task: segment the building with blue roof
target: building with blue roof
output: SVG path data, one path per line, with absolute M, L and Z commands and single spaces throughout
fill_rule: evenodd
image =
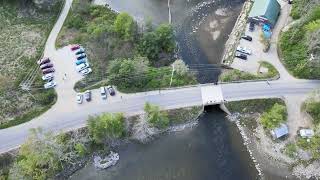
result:
M 273 139 L 277 139 L 282 137 L 288 134 L 289 133 L 288 126 L 285 124 L 280 124 L 280 126 L 270 131 L 270 132 L 273 137 Z

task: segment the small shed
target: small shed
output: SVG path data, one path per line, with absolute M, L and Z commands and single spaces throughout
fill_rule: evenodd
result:
M 272 135 L 273 139 L 277 139 L 286 135 L 289 133 L 288 128 L 289 127 L 285 124 L 280 124 L 280 126 L 270 131 L 271 135 Z
M 300 128 L 299 133 L 302 138 L 312 138 L 310 137 L 314 136 L 314 131 L 311 129 L 301 129 Z
M 254 4 L 253 5 L 249 14 L 248 20 L 257 24 L 259 24 L 261 23 L 269 25 L 270 27 L 274 27 L 276 23 L 281 10 L 281 7 L 277 0 L 255 0 Z

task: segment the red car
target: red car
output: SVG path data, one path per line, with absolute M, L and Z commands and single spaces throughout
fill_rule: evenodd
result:
M 40 69 L 45 69 L 53 67 L 53 64 L 51 63 L 47 63 L 42 65 L 41 64 Z
M 55 72 L 55 69 L 53 68 L 50 68 L 42 70 L 43 75 L 44 74 L 46 74 L 50 73 Z
M 80 45 L 71 45 L 71 50 L 74 51 L 80 48 Z
M 50 59 L 48 58 L 44 58 L 40 59 L 38 62 L 37 60 L 37 64 L 41 65 L 44 64 L 51 62 L 50 61 Z

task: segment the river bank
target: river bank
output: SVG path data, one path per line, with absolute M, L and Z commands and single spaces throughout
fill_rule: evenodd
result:
M 280 104 L 285 105 L 284 101 L 280 99 L 257 99 L 255 100 L 247 100 L 235 102 L 230 102 L 226 105 L 232 114 L 228 117 L 231 121 L 235 121 L 239 129 L 244 140 L 244 143 L 248 149 L 249 153 L 255 164 L 263 179 L 303 179 L 318 178 L 319 176 L 318 170 L 319 166 L 319 161 L 310 157 L 311 156 L 306 150 L 299 146 L 299 137 L 295 137 L 296 141 L 289 137 L 273 140 L 268 130 L 262 126 L 261 119 L 261 115 L 265 112 L 269 111 L 270 107 L 275 104 Z M 295 149 L 288 149 L 291 144 L 295 144 Z

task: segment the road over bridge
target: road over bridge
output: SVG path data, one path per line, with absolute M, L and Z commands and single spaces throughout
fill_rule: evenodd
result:
M 20 125 L 6 129 L 0 130 L 0 152 L 4 152 L 17 147 L 26 139 L 29 129 L 32 128 L 42 127 L 46 131 L 60 132 L 84 126 L 89 115 L 93 115 L 105 112 L 122 112 L 128 115 L 133 115 L 142 113 L 145 102 L 149 102 L 160 106 L 164 109 L 172 109 L 184 107 L 197 106 L 207 104 L 207 99 L 203 99 L 202 92 L 206 92 L 214 86 L 221 90 L 223 101 L 236 101 L 246 99 L 266 98 L 281 97 L 292 94 L 297 95 L 302 95 L 310 92 L 315 89 L 320 88 L 320 81 L 304 80 L 297 80 L 292 82 L 280 81 L 264 82 L 266 81 L 255 82 L 233 83 L 229 84 L 213 85 L 212 84 L 174 89 L 147 92 L 131 94 L 123 94 L 121 98 L 119 97 L 105 101 L 101 100 L 98 89 L 93 91 L 93 102 L 79 105 L 74 102 L 67 106 L 63 106 L 63 104 L 67 103 L 62 100 L 58 101 L 51 109 L 36 119 Z M 211 92 L 214 93 L 218 93 L 218 101 L 221 97 L 217 89 Z M 218 103 L 210 103 L 214 104 Z

